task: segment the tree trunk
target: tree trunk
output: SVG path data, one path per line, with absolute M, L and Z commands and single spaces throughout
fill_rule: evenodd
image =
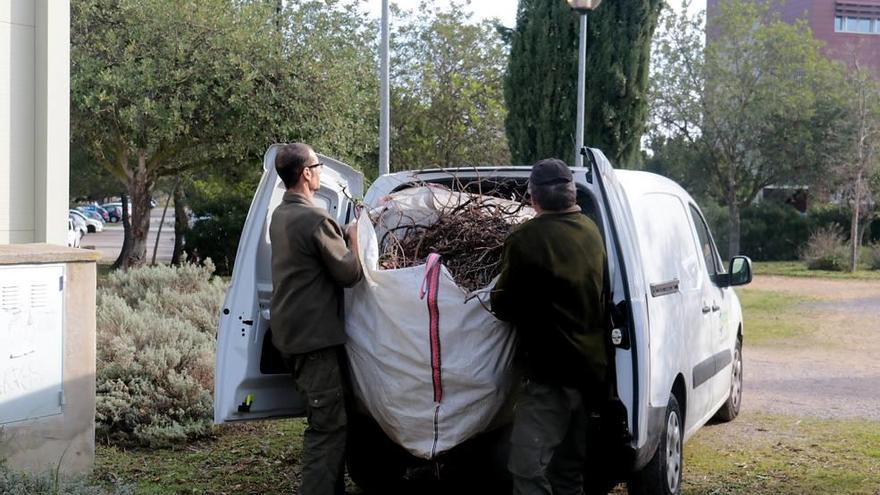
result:
M 740 208 L 736 200 L 735 195 L 729 195 L 728 202 L 728 211 L 729 215 L 728 230 L 728 250 L 727 257 L 730 258 L 740 254 L 740 241 L 741 229 Z
M 180 179 L 179 175 L 175 182 L 170 196 L 166 200 L 165 206 L 164 206 L 154 245 L 151 262 L 151 266 L 156 264 L 157 253 L 161 235 L 163 229 L 168 207 L 178 188 L 180 183 Z
M 183 187 L 176 187 L 174 194 L 175 224 L 175 236 L 174 249 L 171 261 L 172 265 L 179 265 L 183 254 L 183 250 L 185 243 L 185 235 L 188 229 L 189 223 L 189 219 L 186 210 L 186 205 Z
M 859 172 L 856 178 L 854 194 L 854 201 L 852 214 L 850 240 L 851 246 L 850 271 L 855 272 L 858 265 L 860 243 L 859 230 L 859 221 L 860 211 L 862 174 Z
M 121 268 L 126 269 L 143 265 L 147 258 L 147 238 L 150 226 L 150 199 L 152 191 L 153 183 L 148 176 L 145 166 L 139 166 L 133 173 L 129 182 L 129 192 L 131 196 L 132 207 L 131 222 L 131 246 L 128 255 Z M 142 153 L 138 160 L 143 164 L 146 156 Z
M 121 268 L 124 268 L 125 260 L 127 260 L 131 245 L 131 231 L 130 212 L 128 207 L 129 201 L 128 195 L 122 191 L 121 196 L 122 221 L 124 236 L 122 248 L 117 258 L 111 267 L 114 270 Z

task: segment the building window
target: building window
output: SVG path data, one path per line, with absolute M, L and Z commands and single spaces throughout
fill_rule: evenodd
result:
M 880 19 L 872 18 L 848 16 L 835 16 L 835 32 L 856 33 L 864 33 L 868 34 L 872 33 L 876 33 L 880 34 Z

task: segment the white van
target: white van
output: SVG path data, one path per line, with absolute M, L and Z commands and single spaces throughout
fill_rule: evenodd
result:
M 684 442 L 712 417 L 731 421 L 739 412 L 742 387 L 742 311 L 733 287 L 751 282 L 751 260 L 737 255 L 726 270 L 699 208 L 687 192 L 669 179 L 643 172 L 614 170 L 600 150 L 585 149 L 587 167 L 573 169 L 580 208 L 598 224 L 607 245 L 611 323 L 607 329 L 608 351 L 615 369 L 605 408 L 591 419 L 590 459 L 586 467 L 589 493 L 604 492 L 614 483 L 627 480 L 630 493 L 680 493 Z M 263 176 L 249 212 L 238 249 L 234 271 L 219 324 L 214 403 L 216 423 L 302 415 L 306 409 L 270 340 L 271 258 L 268 223 L 285 190 L 273 168 L 277 144 L 265 153 Z M 389 442 L 366 417 L 353 417 L 349 471 L 357 483 L 380 489 L 382 482 L 395 483 L 397 478 L 473 476 L 476 469 L 485 479 L 504 472 L 505 427 L 494 430 L 429 462 L 412 458 Z M 378 177 L 363 197 L 369 207 L 390 193 L 425 182 L 452 185 L 477 179 L 523 193 L 531 167 L 483 167 L 401 172 Z M 321 156 L 325 168 L 316 200 L 343 224 L 354 219 L 353 199 L 363 195 L 363 176 L 337 160 Z

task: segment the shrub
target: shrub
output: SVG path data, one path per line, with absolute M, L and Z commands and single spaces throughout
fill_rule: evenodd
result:
M 49 472 L 38 475 L 10 470 L 0 463 L 0 494 L 9 495 L 129 495 L 134 493 L 133 488 L 126 486 L 120 486 L 108 489 L 92 485 L 83 477 L 65 477 L 56 472 Z
M 809 238 L 808 219 L 791 206 L 770 201 L 764 201 L 743 210 L 742 214 L 741 235 L 741 251 L 757 260 L 766 261 L 780 261 L 797 259 L 799 249 Z
M 795 260 L 798 256 L 798 249 L 809 239 L 809 226 L 808 219 L 791 206 L 770 201 L 765 201 L 745 208 L 740 212 L 740 252 L 755 260 L 766 261 Z M 724 260 L 728 258 L 728 222 L 729 216 L 727 208 L 712 201 L 703 201 L 701 205 L 701 209 L 711 230 L 720 254 Z
M 180 267 L 156 266 L 111 273 L 98 291 L 97 326 L 97 437 L 108 442 L 160 446 L 201 436 L 209 432 L 212 409 L 213 371 L 216 327 L 226 285 L 218 278 L 212 279 L 213 266 L 209 259 L 204 266 L 189 264 Z
M 867 262 L 870 269 L 875 270 L 880 270 L 880 243 L 874 243 L 869 246 L 869 251 L 867 257 Z
M 822 227 L 812 233 L 801 255 L 809 270 L 820 270 L 843 271 L 847 269 L 848 261 L 848 250 L 841 229 L 837 224 L 830 227 Z

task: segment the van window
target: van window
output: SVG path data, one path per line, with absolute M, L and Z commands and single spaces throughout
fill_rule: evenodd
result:
M 699 255 L 694 244 L 687 213 L 684 205 L 678 197 L 663 193 L 650 193 L 643 196 L 639 203 L 636 223 L 639 234 L 641 248 L 649 283 L 656 284 L 678 280 L 680 289 L 684 290 L 696 288 L 699 283 Z
M 712 277 L 720 273 L 724 273 L 720 259 L 713 241 L 708 227 L 699 211 L 692 205 L 690 205 L 691 215 L 697 232 L 702 253 L 708 273 Z

